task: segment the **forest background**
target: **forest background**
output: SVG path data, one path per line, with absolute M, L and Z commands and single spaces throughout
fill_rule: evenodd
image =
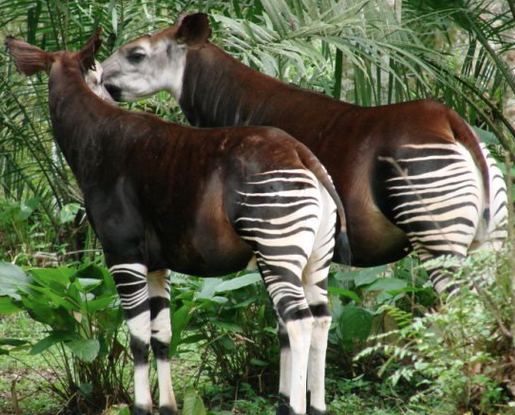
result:
M 133 37 L 171 26 L 182 13 L 196 11 L 208 12 L 213 31 L 211 40 L 251 67 L 280 79 L 360 105 L 379 105 L 429 97 L 449 105 L 470 123 L 498 160 L 511 188 L 515 158 L 515 5 L 513 0 L 375 0 L 138 1 L 118 0 L 1 0 L 0 5 L 0 40 L 11 34 L 49 51 L 80 48 L 98 25 L 104 29 L 100 61 Z M 25 78 L 17 74 L 9 55 L 2 49 L 0 63 L 0 414 L 127 414 L 131 399 L 131 368 L 126 331 L 112 280 L 104 267 L 101 249 L 86 219 L 80 192 L 52 137 L 48 111 L 46 75 Z M 327 387 L 330 410 L 336 414 L 357 413 L 365 415 L 430 414 L 515 414 L 515 313 L 513 225 L 510 221 L 510 240 L 499 254 L 481 252 L 462 263 L 456 279 L 481 281 L 476 294 L 464 289 L 453 303 L 439 304 L 415 255 L 391 265 L 365 269 L 334 267 L 329 278 L 333 319 L 329 346 Z M 240 273 L 226 278 L 205 280 L 177 274 L 172 275 L 173 375 L 183 414 L 273 414 L 278 358 L 274 313 L 257 274 Z M 185 118 L 167 93 L 126 106 L 155 113 L 171 121 L 185 123 Z

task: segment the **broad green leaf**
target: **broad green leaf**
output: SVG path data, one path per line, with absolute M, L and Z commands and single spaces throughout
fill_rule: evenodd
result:
M 75 218 L 81 207 L 82 206 L 78 203 L 69 203 L 65 205 L 64 205 L 61 210 L 59 214 L 59 222 L 60 224 L 64 224 L 72 222 Z
M 353 291 L 344 289 L 337 287 L 332 286 L 328 286 L 328 292 L 332 294 L 340 295 L 349 298 L 357 303 L 361 303 L 361 299 L 357 293 Z
M 212 299 L 218 286 L 224 282 L 219 278 L 205 278 L 201 286 L 200 290 L 195 296 L 196 299 Z
M 89 396 L 93 390 L 93 387 L 91 383 L 83 383 L 79 385 L 78 388 L 81 393 L 86 396 Z
M 360 270 L 354 277 L 354 281 L 356 286 L 362 286 L 370 284 L 374 282 L 378 279 L 380 274 L 386 271 L 387 266 L 377 266 L 379 267 L 368 268 Z
M 0 314 L 7 315 L 5 314 L 10 314 L 22 311 L 22 308 L 18 307 L 14 302 L 15 301 L 13 298 L 7 297 L 0 297 Z
M 182 415 L 206 415 L 206 411 L 205 407 L 201 398 L 198 394 L 194 389 L 188 389 L 184 396 L 184 401 L 183 406 Z
M 79 340 L 75 340 L 64 343 L 72 352 L 77 357 L 84 362 L 89 363 L 93 361 L 97 357 L 100 350 L 100 342 L 96 339 L 83 339 Z
M 23 270 L 19 267 L 10 263 L 6 262 L 0 262 L 0 293 L 3 295 L 7 295 L 17 300 L 21 299 L 20 298 L 20 294 L 18 294 L 18 290 L 25 291 L 27 290 L 27 286 L 29 279 Z
M 63 310 L 58 310 L 49 306 L 47 302 L 40 301 L 42 302 L 40 303 L 32 301 L 22 297 L 22 301 L 30 316 L 35 320 L 44 324 L 49 325 L 53 327 L 58 327 L 62 328 L 65 320 L 62 315 L 60 311 Z
M 74 270 L 70 268 L 64 267 L 57 268 L 32 268 L 28 271 L 33 277 L 35 281 L 44 287 L 50 287 L 54 290 L 64 291 L 64 288 L 70 283 L 70 279 L 74 272 Z
M 78 335 L 75 331 L 54 331 L 48 336 L 38 342 L 34 345 L 30 351 L 31 356 L 32 355 L 41 353 L 56 344 L 65 341 L 71 341 L 77 339 Z
M 239 333 L 243 333 L 244 331 L 240 325 L 232 323 L 222 321 L 218 321 L 216 320 L 211 322 L 213 326 L 221 328 L 230 332 Z
M 493 145 L 499 145 L 499 140 L 497 136 L 491 132 L 478 127 L 472 126 L 474 127 L 472 127 L 482 142 Z
M 229 279 L 224 281 L 220 283 L 215 286 L 214 293 L 223 293 L 233 291 L 256 283 L 261 281 L 262 279 L 259 273 L 252 273 L 241 276 Z
M 65 296 L 65 293 L 56 292 L 52 291 L 49 287 L 42 287 L 31 285 L 30 287 L 35 291 L 40 293 L 45 296 L 48 302 L 49 306 L 53 308 L 57 308 L 62 307 L 69 311 L 76 310 L 79 308 L 77 304 L 74 303 L 72 298 L 68 296 Z
M 102 414 L 106 415 L 131 415 L 129 407 L 125 404 L 121 404 L 123 405 L 114 405 L 109 408 Z
M 19 215 L 21 219 L 25 220 L 29 218 L 37 207 L 40 201 L 40 198 L 36 197 L 35 197 L 26 201 L 22 201 L 20 205 L 20 211 Z
M 108 271 L 106 268 L 98 266 L 92 263 L 88 263 L 81 266 L 77 269 L 74 276 L 78 278 L 94 279 L 99 280 L 103 280 L 105 275 Z
M 85 312 L 86 310 L 90 313 L 94 313 L 98 311 L 103 310 L 112 304 L 114 305 L 118 297 L 114 296 L 106 296 L 104 297 L 103 297 L 92 300 L 87 301 L 83 306 Z
M 386 292 L 395 291 L 401 290 L 407 286 L 407 281 L 395 278 L 387 278 L 381 278 L 377 279 L 374 283 L 367 287 L 366 286 L 366 290 L 373 291 L 382 291 Z
M 223 348 L 227 351 L 233 351 L 236 347 L 233 340 L 227 335 L 223 335 L 217 339 L 217 342 L 221 344 Z
M 172 314 L 172 337 L 170 345 L 170 357 L 176 354 L 178 345 L 179 345 L 183 331 L 188 324 L 191 319 L 193 314 L 194 308 L 188 305 L 184 305 Z
M 355 339 L 362 340 L 366 340 L 370 333 L 372 326 L 372 321 L 373 317 L 371 313 L 364 309 L 350 305 L 343 308 L 339 322 L 342 335 L 344 341 L 351 341 Z
M 101 280 L 93 278 L 79 278 L 73 283 L 78 285 L 81 289 L 82 292 L 89 292 L 91 291 L 103 283 L 103 280 Z
M 255 366 L 264 367 L 270 366 L 269 365 L 269 363 L 259 359 L 253 358 L 250 361 L 251 364 Z

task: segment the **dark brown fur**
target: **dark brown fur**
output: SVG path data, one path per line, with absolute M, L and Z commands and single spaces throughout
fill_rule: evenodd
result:
M 279 129 L 260 127 L 227 128 L 203 130 L 168 123 L 150 114 L 127 111 L 107 103 L 92 93 L 83 80 L 83 71 L 92 65 L 92 58 L 99 45 L 98 32 L 81 51 L 50 54 L 11 37 L 5 40 L 20 71 L 28 75 L 41 70 L 50 70 L 49 89 L 50 114 L 55 137 L 82 189 L 88 216 L 103 246 L 108 265 L 135 262 L 146 264 L 150 271 L 166 268 L 185 273 L 205 276 L 222 275 L 244 268 L 252 256 L 251 247 L 239 237 L 231 224 L 238 214 L 234 202 L 234 189 L 254 173 L 275 169 L 294 168 L 310 169 L 327 188 L 338 207 L 343 231 L 345 223 L 342 205 L 327 174 L 319 162 L 306 147 Z
M 387 160 L 402 157 L 402 144 L 448 143 L 461 142 L 471 153 L 481 172 L 486 196 L 489 189 L 488 170 L 477 139 L 468 125 L 450 108 L 431 100 L 424 100 L 367 108 L 338 101 L 324 95 L 288 84 L 250 69 L 208 41 L 205 29 L 203 30 L 204 47 L 188 51 L 180 105 L 192 125 L 205 127 L 239 125 L 271 125 L 285 130 L 313 151 L 330 173 L 345 207 L 353 264 L 359 266 L 370 266 L 391 262 L 404 256 L 412 249 L 404 231 L 395 224 L 386 192 L 385 179 L 395 174 L 393 165 Z M 157 35 L 174 36 L 173 29 L 167 29 Z M 207 25 L 207 18 L 197 17 Z

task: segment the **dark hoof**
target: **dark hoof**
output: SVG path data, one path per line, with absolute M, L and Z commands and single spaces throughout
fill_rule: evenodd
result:
M 159 410 L 159 415 L 178 415 L 178 410 L 170 407 L 160 407 Z
M 135 406 L 132 413 L 134 415 L 152 415 L 151 411 L 148 410 L 148 409 Z
M 276 412 L 276 415 L 305 415 L 303 414 L 299 414 L 289 407 L 289 405 L 282 403 L 284 404 L 280 404 Z
M 326 411 L 322 411 L 318 409 L 311 407 L 310 409 L 309 407 L 307 414 L 310 415 L 328 415 Z
M 282 394 L 280 394 L 278 398 L 278 408 L 276 412 L 276 415 L 289 415 L 289 397 L 286 396 Z
M 276 415 L 290 415 L 289 409 L 290 411 L 289 405 L 285 403 L 280 403 L 276 412 Z

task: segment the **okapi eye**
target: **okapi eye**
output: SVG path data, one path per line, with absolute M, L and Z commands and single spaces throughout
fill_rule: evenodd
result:
M 137 52 L 136 52 L 129 54 L 127 58 L 131 63 L 135 64 L 139 63 L 144 59 L 145 55 L 145 54 Z

